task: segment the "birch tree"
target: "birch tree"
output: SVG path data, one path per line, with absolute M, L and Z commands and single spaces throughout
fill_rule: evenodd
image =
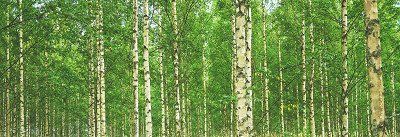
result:
M 138 0 L 132 0 L 133 12 L 133 21 L 132 19 L 133 25 L 133 43 L 132 48 L 133 60 L 132 58 L 133 64 L 133 71 L 132 69 L 133 75 L 133 84 L 132 82 L 134 100 L 133 121 L 133 133 L 132 133 L 134 137 L 139 137 L 139 91 L 138 72 L 139 66 L 138 43 Z
M 368 61 L 367 59 L 368 65 L 369 85 L 370 97 L 371 99 L 372 135 L 379 137 L 386 136 L 385 117 L 384 98 L 384 94 L 383 96 L 384 90 L 382 76 L 383 75 L 382 68 L 382 60 L 381 55 L 382 51 L 380 43 L 380 26 L 378 16 L 378 6 L 377 1 L 373 0 L 364 0 L 364 5 L 366 16 L 365 21 L 366 19 L 366 25 L 367 53 Z
M 144 62 L 143 63 L 144 73 L 144 77 L 145 87 L 144 85 L 145 91 L 145 101 L 146 105 L 145 109 L 146 121 L 145 119 L 146 125 L 146 131 L 145 135 L 148 137 L 151 137 L 152 135 L 152 125 L 151 98 L 151 90 L 150 75 L 149 56 L 149 49 L 150 45 L 149 40 L 149 29 L 150 25 L 149 16 L 149 9 L 148 0 L 145 0 L 144 3 L 144 18 L 143 35 L 144 39 L 143 55 Z
M 247 64 L 245 68 L 246 74 L 246 98 L 247 110 L 247 114 L 249 117 L 249 127 L 250 135 L 253 135 L 253 105 L 252 100 L 253 102 L 252 95 L 253 97 L 252 84 L 252 53 L 251 55 L 252 49 L 252 11 L 249 2 L 245 5 L 247 6 L 247 10 L 246 17 L 247 15 L 246 29 L 245 34 L 246 32 L 246 64 Z
M 310 34 L 311 54 L 311 67 L 310 86 L 310 113 L 311 131 L 311 136 L 314 137 L 316 136 L 316 130 L 314 106 L 314 86 L 315 68 L 315 57 L 314 53 L 315 51 L 314 40 L 313 27 L 314 29 L 313 20 L 313 13 L 312 4 L 312 0 L 309 0 L 309 13 L 311 18 L 310 20 L 310 24 L 309 28 Z
M 99 107 L 100 111 L 98 111 L 99 113 L 100 120 L 99 127 L 100 129 L 99 136 L 104 137 L 106 136 L 106 122 L 105 93 L 105 75 L 104 50 L 103 29 L 103 15 L 102 2 L 101 0 L 97 0 L 98 15 L 96 16 L 97 38 L 97 58 L 98 83 L 98 93 Z
M 6 137 L 10 137 L 11 135 L 11 116 L 10 103 L 11 81 L 10 74 L 11 76 L 11 72 L 10 55 L 10 48 L 12 43 L 11 42 L 10 32 L 8 30 L 6 33 L 6 42 L 7 46 L 6 53 L 7 72 L 6 81 L 6 102 L 5 109 L 6 117 L 5 115 L 6 122 L 6 126 L 5 130 L 6 134 L 5 133 Z M 6 25 L 10 25 L 10 13 L 11 9 L 9 4 L 6 9 L 6 16 L 7 20 L 6 21 Z M 7 2 L 9 2 L 8 0 Z
M 203 46 L 202 52 L 202 56 L 203 74 L 203 106 L 204 124 L 203 126 L 204 130 L 204 136 L 207 136 L 208 134 L 207 111 L 207 86 L 208 78 L 207 61 L 206 54 L 207 42 L 205 42 Z
M 235 20 L 236 18 L 236 31 L 235 35 L 237 47 L 237 55 L 236 60 L 237 62 L 236 67 L 237 71 L 235 75 L 236 76 L 235 81 L 235 91 L 237 95 L 238 100 L 237 101 L 237 119 L 238 123 L 237 136 L 251 136 L 252 128 L 252 117 L 249 113 L 249 109 L 251 101 L 250 95 L 248 87 L 250 81 L 248 81 L 248 72 L 251 72 L 251 66 L 249 66 L 249 56 L 247 54 L 251 52 L 246 42 L 246 36 L 250 36 L 246 32 L 247 26 L 246 20 L 247 8 L 245 0 L 237 0 L 236 6 L 237 10 Z
M 342 94 L 343 98 L 342 111 L 341 135 L 344 137 L 348 137 L 349 136 L 349 132 L 348 109 L 348 74 L 347 55 L 347 34 L 348 30 L 347 23 L 347 0 L 342 0 L 342 12 L 341 10 L 342 16 L 342 43 L 341 41 L 342 47 L 342 69 L 343 73 L 342 82 Z
M 94 40 L 93 36 L 89 36 L 88 44 L 89 58 L 90 58 L 88 63 L 89 69 L 89 115 L 89 137 L 93 137 L 96 136 L 96 106 L 97 108 L 96 95 L 95 97 L 96 92 L 95 83 L 96 83 L 94 78 L 96 74 L 95 69 L 94 63 L 95 59 L 94 52 Z M 93 7 L 94 9 L 94 3 L 95 2 L 91 1 L 89 3 L 89 13 L 90 15 L 94 14 Z M 89 30 L 90 30 L 89 33 L 93 34 L 94 28 L 93 30 L 95 23 L 95 19 L 92 18 Z
M 280 94 L 280 109 L 281 125 L 281 131 L 284 135 L 285 131 L 285 127 L 284 110 L 284 101 L 283 84 L 283 78 L 282 65 L 281 44 L 279 39 L 278 41 L 278 54 L 279 70 L 279 78 L 280 86 L 279 90 Z
M 263 16 L 263 44 L 264 56 L 264 60 L 263 65 L 265 73 L 264 76 L 264 94 L 265 110 L 264 114 L 265 112 L 266 126 L 267 124 L 266 130 L 267 128 L 267 134 L 265 135 L 269 136 L 270 132 L 269 115 L 269 87 L 268 82 L 269 84 L 268 68 L 267 51 L 267 37 L 266 33 L 267 25 L 266 20 L 267 12 L 266 14 L 265 0 L 263 0 L 262 6 Z
M 179 84 L 180 84 L 179 81 L 179 55 L 178 36 L 178 25 L 177 6 L 176 0 L 172 0 L 172 9 L 173 23 L 172 23 L 174 39 L 173 40 L 173 45 L 174 67 L 174 86 L 176 94 L 175 114 L 176 134 L 177 136 L 181 136 L 181 111 L 180 94 L 179 89 L 180 91 Z
M 159 65 L 160 79 L 160 84 L 161 102 L 161 115 L 162 119 L 161 126 L 161 136 L 163 137 L 167 136 L 166 131 L 166 124 L 167 126 L 166 117 L 166 113 L 168 113 L 168 111 L 166 111 L 166 99 L 165 101 L 166 95 L 164 89 L 164 85 L 165 81 L 164 76 L 164 67 L 163 63 L 164 55 L 164 44 L 163 46 L 159 40 L 159 50 L 158 48 L 159 54 L 158 60 Z M 162 14 L 160 13 L 158 22 L 159 28 L 158 26 L 159 32 L 159 36 L 161 37 L 163 36 L 162 29 L 161 25 L 162 26 L 161 22 L 162 18 Z M 160 5 L 159 9 L 161 13 L 161 6 Z
M 302 16 L 302 22 L 301 39 L 301 54 L 302 60 L 301 65 L 302 63 L 301 67 L 303 75 L 302 76 L 302 101 L 303 109 L 302 107 L 303 114 L 302 112 L 303 126 L 303 135 L 307 134 L 306 133 L 307 127 L 307 117 L 306 119 L 307 111 L 306 107 L 307 101 L 306 83 L 307 78 L 306 64 L 306 45 L 305 28 L 305 17 L 304 13 L 305 11 L 303 7 Z
M 20 72 L 19 81 L 19 107 L 20 111 L 19 126 L 19 134 L 21 137 L 25 137 L 26 136 L 25 125 L 25 109 L 24 105 L 25 101 L 24 92 L 24 58 L 23 54 L 24 52 L 23 33 L 23 25 L 21 24 L 20 23 L 18 31 L 19 41 L 19 74 Z M 23 23 L 23 2 L 22 0 L 18 0 L 19 17 L 18 18 L 19 22 Z
M 397 129 L 396 131 L 397 126 L 396 117 L 396 100 L 395 79 L 395 73 L 394 64 L 392 60 L 391 64 L 392 68 L 391 73 L 391 88 L 392 104 L 392 117 L 391 115 L 392 119 L 391 118 L 392 122 L 392 135 L 395 136 L 397 135 Z

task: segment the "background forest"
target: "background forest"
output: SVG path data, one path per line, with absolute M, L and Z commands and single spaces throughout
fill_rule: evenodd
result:
M 19 0 L 0 0 L 0 7 L 0 102 L 0 136 L 152 136 L 274 136 L 343 136 L 344 107 L 348 106 L 348 125 L 347 136 L 376 136 L 377 129 L 372 123 L 366 52 L 366 18 L 364 0 L 241 0 L 235 1 L 227 0 Z M 400 2 L 396 0 L 378 0 L 380 36 L 384 91 L 385 133 L 391 136 L 399 136 L 400 58 Z M 238 131 L 242 122 L 238 118 L 237 106 L 239 101 L 235 88 L 237 84 L 235 72 L 237 61 L 241 60 L 237 55 L 237 42 L 241 40 L 236 32 L 240 10 L 235 8 L 245 2 L 247 20 L 250 24 L 249 36 L 246 43 L 251 45 L 250 51 L 249 78 L 251 94 L 246 92 L 246 101 L 249 101 L 252 121 L 250 133 Z M 347 69 L 343 67 L 343 46 L 342 13 L 343 1 L 347 1 Z M 342 88 L 344 76 L 348 79 L 345 93 Z M 348 105 L 344 103 L 347 97 Z

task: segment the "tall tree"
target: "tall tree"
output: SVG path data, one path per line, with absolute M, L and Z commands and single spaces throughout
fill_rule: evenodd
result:
M 162 119 L 161 126 L 161 136 L 163 137 L 167 136 L 166 127 L 167 124 L 166 119 L 166 115 L 168 112 L 166 109 L 166 99 L 165 101 L 166 95 L 164 89 L 164 85 L 165 81 L 164 76 L 164 67 L 163 63 L 164 55 L 164 46 L 159 40 L 159 58 L 158 58 L 160 77 L 160 84 L 161 102 L 161 115 Z M 159 32 L 159 37 L 163 37 L 162 28 L 162 14 L 159 14 L 158 26 Z M 161 13 L 161 6 L 160 5 L 159 9 Z
M 179 82 L 179 58 L 179 54 L 178 35 L 178 24 L 177 5 L 176 0 L 172 0 L 172 9 L 173 23 L 172 23 L 174 39 L 173 42 L 173 49 L 174 63 L 173 61 L 174 67 L 174 86 L 176 93 L 175 116 L 176 132 L 176 136 L 181 136 L 181 109 L 180 94 L 179 89 L 180 91 Z
M 26 136 L 25 125 L 25 109 L 24 105 L 25 101 L 24 94 L 24 59 L 23 52 L 24 54 L 23 31 L 23 24 L 22 26 L 23 18 L 23 1 L 21 0 L 18 1 L 19 17 L 19 21 L 20 23 L 18 31 L 19 39 L 19 47 L 20 45 L 19 54 L 19 70 L 20 74 L 19 79 L 19 102 L 20 113 L 19 134 L 21 137 L 25 137 Z
M 342 7 L 341 11 L 342 19 L 342 42 L 341 40 L 342 48 L 342 69 L 343 73 L 342 82 L 342 92 L 343 100 L 342 109 L 341 128 L 341 136 L 346 137 L 350 136 L 349 135 L 349 131 L 348 108 L 348 74 L 347 55 L 347 36 L 348 32 L 347 19 L 347 0 L 342 0 L 342 4 L 341 2 Z
M 320 86 L 321 102 L 321 114 L 322 118 L 321 127 L 321 136 L 325 137 L 325 116 L 326 118 L 325 111 L 325 95 L 324 90 L 325 82 L 323 70 L 323 66 L 322 53 L 319 53 L 319 74 Z
M 138 43 L 138 0 L 132 0 L 133 10 L 133 21 L 132 19 L 133 25 L 133 43 L 132 47 L 133 59 L 133 84 L 132 82 L 134 101 L 133 120 L 133 133 L 134 137 L 139 137 L 139 89 L 138 74 L 139 66 Z
M 46 87 L 45 98 L 45 110 L 44 115 L 45 120 L 44 125 L 44 135 L 45 137 L 49 137 L 50 136 L 49 127 L 49 109 L 49 88 L 50 84 L 49 83 L 49 77 L 47 73 L 45 75 L 45 83 L 44 83 Z M 45 61 L 44 66 L 47 72 L 49 70 L 48 67 L 49 62 L 48 51 L 48 47 L 46 44 L 45 55 Z M 90 111 L 92 111 L 91 109 Z M 89 122 L 91 122 L 90 120 Z
M 148 0 L 145 0 L 144 3 L 144 18 L 143 35 L 144 39 L 143 56 L 144 61 L 143 63 L 144 73 L 144 77 L 145 87 L 144 85 L 145 91 L 145 101 L 146 105 L 145 109 L 146 121 L 145 119 L 146 125 L 146 131 L 145 135 L 148 137 L 151 137 L 152 135 L 152 128 L 151 101 L 151 90 L 150 75 L 149 56 L 149 49 L 150 45 L 149 40 L 149 29 L 150 25 L 149 16 L 149 7 Z
M 104 48 L 103 27 L 103 15 L 102 0 L 97 0 L 98 15 L 96 16 L 97 40 L 97 52 L 98 78 L 98 89 L 98 93 L 99 107 L 100 111 L 98 111 L 99 113 L 100 120 L 99 127 L 100 129 L 99 136 L 104 137 L 106 136 L 106 122 L 105 93 L 105 71 L 104 52 Z
M 384 97 L 383 93 L 384 93 L 383 83 L 382 76 L 383 75 L 382 68 L 382 60 L 381 55 L 382 51 L 380 43 L 380 25 L 378 17 L 378 5 L 376 0 L 364 0 L 364 5 L 366 16 L 366 25 L 367 53 L 368 61 L 367 59 L 368 64 L 369 86 L 370 96 L 371 100 L 372 130 L 372 135 L 377 137 L 386 136 L 385 118 Z
M 269 111 L 269 87 L 268 82 L 269 84 L 269 78 L 267 54 L 267 38 L 266 31 L 267 27 L 266 18 L 267 15 L 266 10 L 265 0 L 263 0 L 262 6 L 263 16 L 263 40 L 264 60 L 263 64 L 264 70 L 264 93 L 265 111 L 266 127 L 267 125 L 266 130 L 267 136 L 269 136 L 270 132 Z
M 296 112 L 297 128 L 297 134 L 299 135 L 301 133 L 300 124 L 300 105 L 299 92 L 299 88 L 297 84 L 296 85 L 296 94 L 295 92 L 296 96 L 296 100 L 297 106 L 296 105 L 297 109 L 296 107 Z
M 358 109 L 358 98 L 359 88 L 357 85 L 355 88 L 355 103 L 354 101 L 355 105 L 355 117 L 354 115 L 355 119 L 355 124 L 356 122 L 355 127 L 355 136 L 358 137 L 359 135 L 359 130 L 358 132 L 359 128 L 359 122 L 358 118 L 359 120 Z M 357 78 L 356 81 L 358 81 Z
M 303 126 L 303 135 L 307 134 L 306 133 L 307 127 L 307 117 L 306 119 L 307 111 L 307 107 L 306 109 L 307 103 L 307 99 L 306 82 L 307 78 L 306 63 L 306 45 L 305 28 L 305 10 L 303 6 L 302 13 L 302 21 L 301 38 L 301 54 L 302 58 L 301 67 L 303 75 L 302 76 L 302 93 L 303 97 L 302 100 L 303 109 L 302 107 L 303 114 L 302 112 Z
M 249 117 L 249 127 L 250 135 L 253 135 L 253 105 L 252 100 L 253 102 L 252 95 L 253 97 L 252 86 L 252 40 L 252 13 L 251 6 L 249 1 L 248 0 L 246 4 L 247 8 L 246 19 L 247 19 L 246 24 L 245 36 L 246 40 L 246 64 L 247 64 L 245 68 L 246 74 L 246 98 L 247 110 L 247 114 Z
M 235 76 L 236 76 L 235 81 L 235 91 L 237 95 L 237 112 L 236 110 L 237 116 L 238 125 L 237 134 L 239 136 L 250 136 L 252 131 L 252 116 L 250 115 L 248 110 L 251 110 L 250 100 L 252 99 L 249 92 L 250 90 L 248 86 L 250 81 L 248 81 L 248 73 L 251 72 L 251 67 L 248 62 L 250 61 L 248 55 L 251 51 L 247 43 L 246 35 L 247 37 L 246 31 L 248 28 L 246 20 L 247 11 L 246 0 L 237 0 L 236 7 L 237 8 L 236 13 L 236 22 L 235 27 L 236 25 L 236 31 L 235 35 L 237 47 L 236 68 L 237 70 Z
M 311 54 L 311 67 L 310 86 L 310 112 L 311 132 L 311 136 L 314 137 L 316 136 L 316 130 L 315 125 L 316 127 L 315 121 L 314 102 L 314 86 L 315 68 L 315 56 L 314 52 L 315 52 L 314 40 L 313 27 L 314 29 L 313 20 L 313 15 L 312 0 L 309 0 L 309 9 L 310 23 L 309 29 L 310 33 Z
M 279 87 L 280 95 L 280 109 L 281 125 L 281 132 L 284 133 L 285 133 L 285 127 L 284 110 L 284 101 L 283 84 L 283 74 L 282 69 L 283 71 L 282 66 L 282 61 L 281 44 L 279 39 L 278 42 L 278 55 L 279 71 L 279 75 L 280 89 Z
M 11 120 L 10 99 L 11 81 L 10 77 L 11 73 L 10 54 L 10 49 L 12 44 L 11 41 L 10 33 L 7 29 L 6 36 L 6 43 L 7 47 L 6 52 L 6 60 L 7 66 L 6 64 L 7 69 L 6 84 L 6 104 L 5 111 L 6 117 L 5 115 L 6 123 L 6 133 L 6 137 L 11 137 Z M 6 14 L 7 22 L 6 20 L 6 25 L 10 25 L 10 13 L 11 9 L 10 5 L 7 5 Z M 11 1 L 6 1 L 9 2 Z
M 89 36 L 88 44 L 89 58 L 89 63 L 88 61 L 89 69 L 89 115 L 89 137 L 93 137 L 96 136 L 96 108 L 97 104 L 95 95 L 96 91 L 95 84 L 95 78 L 94 78 L 96 74 L 95 69 L 94 63 L 95 59 L 94 52 L 94 40 L 93 33 L 95 25 L 95 20 L 96 19 L 92 18 L 89 31 L 92 35 Z M 89 9 L 89 13 L 90 15 L 94 14 L 93 8 L 94 10 L 94 5 L 93 1 L 89 1 L 89 5 L 90 5 Z
M 332 137 L 333 136 L 331 122 L 331 95 L 329 91 L 331 90 L 326 89 L 328 90 L 324 92 L 326 99 L 326 107 L 327 113 L 326 111 L 327 119 L 326 117 L 327 121 L 327 129 L 328 137 Z M 324 69 L 325 73 L 324 72 L 325 76 L 325 82 L 324 86 L 327 87 L 329 86 L 328 75 L 327 64 L 325 61 L 323 65 Z M 323 42 L 324 44 L 324 41 Z
M 392 119 L 391 118 L 392 122 L 392 135 L 395 136 L 397 135 L 397 129 L 396 131 L 397 126 L 396 117 L 396 102 L 397 98 L 396 100 L 395 84 L 395 73 L 394 64 L 392 60 L 391 65 L 392 66 L 391 73 L 391 88 L 392 104 L 392 117 L 391 115 Z
M 202 53 L 202 57 L 203 73 L 203 107 L 204 123 L 204 136 L 206 136 L 208 135 L 207 112 L 207 88 L 208 78 L 207 61 L 206 54 L 207 42 L 205 42 L 203 46 Z

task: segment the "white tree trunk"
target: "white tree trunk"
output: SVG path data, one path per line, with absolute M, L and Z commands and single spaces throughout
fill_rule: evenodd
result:
M 20 75 L 19 82 L 19 99 L 20 117 L 20 121 L 19 125 L 20 127 L 19 134 L 21 137 L 25 137 L 26 136 L 25 132 L 25 109 L 24 105 L 25 101 L 24 96 L 24 59 L 23 54 L 24 50 L 23 39 L 23 27 L 22 25 L 18 25 L 21 27 L 18 29 L 19 39 L 19 44 L 20 48 L 19 55 L 19 69 Z M 20 15 L 19 16 L 19 22 L 22 23 L 23 21 L 23 5 L 22 0 L 19 0 L 18 3 L 19 7 L 18 7 Z
M 306 135 L 307 127 L 307 116 L 306 118 L 307 112 L 307 99 L 306 82 L 306 73 L 307 75 L 306 66 L 306 46 L 305 29 L 305 12 L 303 8 L 302 15 L 303 15 L 302 22 L 301 40 L 301 44 L 302 62 L 302 74 L 303 72 L 302 79 L 302 96 L 303 94 L 302 103 L 303 107 L 302 111 L 303 127 L 303 136 Z
M 10 81 L 11 70 L 10 65 L 11 67 L 10 60 L 10 50 L 11 44 L 10 33 L 7 29 L 6 40 L 7 47 L 6 52 L 7 73 L 6 84 L 6 108 L 5 110 L 6 114 L 5 119 L 6 117 L 6 137 L 11 137 L 11 118 L 10 101 L 10 90 L 11 86 Z M 8 6 L 7 7 L 6 13 L 7 19 L 6 25 L 10 25 L 10 12 L 9 14 L 11 8 L 12 7 Z
M 394 64 L 392 60 L 391 64 L 392 68 L 391 73 L 391 88 L 392 104 L 392 117 L 391 115 L 392 119 L 391 118 L 392 122 L 392 135 L 395 136 L 397 135 L 397 131 L 396 129 L 397 127 L 396 122 L 397 124 L 396 119 L 396 99 L 397 101 L 396 97 L 395 82 L 395 73 Z
M 266 136 L 270 136 L 270 132 L 269 127 L 270 129 L 269 120 L 269 91 L 269 75 L 267 55 L 267 40 L 266 31 L 267 27 L 266 18 L 266 8 L 263 0 L 262 8 L 263 10 L 263 40 L 264 58 L 263 66 L 264 68 L 264 93 L 265 111 L 266 127 Z M 263 107 L 262 109 L 264 109 Z
M 237 69 L 235 81 L 235 91 L 237 95 L 237 119 L 238 123 L 237 136 L 243 137 L 242 136 L 246 137 L 251 136 L 252 128 L 252 124 L 251 107 L 251 91 L 248 87 L 251 85 L 249 77 L 251 78 L 251 67 L 249 61 L 251 56 L 247 55 L 251 52 L 251 46 L 245 42 L 252 43 L 246 40 L 246 35 L 251 37 L 246 32 L 247 27 L 251 28 L 251 26 L 246 25 L 246 14 L 247 8 L 245 4 L 245 0 L 238 0 L 236 4 L 238 9 L 236 12 L 236 33 L 235 33 L 237 48 L 237 53 L 236 62 L 237 60 L 236 69 Z
M 151 100 L 151 86 L 149 59 L 149 49 L 150 45 L 149 38 L 149 29 L 150 25 L 149 18 L 149 9 L 148 0 L 145 0 L 144 3 L 144 18 L 143 35 L 144 39 L 143 55 L 144 63 L 143 61 L 144 76 L 144 80 L 145 84 L 144 88 L 145 92 L 145 105 L 146 103 L 145 110 L 145 116 L 146 114 L 145 123 L 146 121 L 145 127 L 146 133 L 144 134 L 148 137 L 151 137 L 152 135 L 152 127 Z
M 99 0 L 97 4 L 98 8 L 97 22 L 96 26 L 97 28 L 97 41 L 98 59 L 97 57 L 98 64 L 97 62 L 98 68 L 98 95 L 98 104 L 99 109 L 98 114 L 100 122 L 98 122 L 99 124 L 99 131 L 98 133 L 100 137 L 105 137 L 106 135 L 106 122 L 105 93 L 105 69 L 104 58 L 104 54 L 103 27 L 103 12 L 101 0 Z
M 202 54 L 203 73 L 203 107 L 204 123 L 203 127 L 204 129 L 204 136 L 207 137 L 208 133 L 207 113 L 207 87 L 208 77 L 207 62 L 206 53 L 207 43 L 204 43 Z
M 344 137 L 348 137 L 349 135 L 349 130 L 348 111 L 348 78 L 347 51 L 347 33 L 348 29 L 347 24 L 347 0 L 342 0 L 342 69 L 343 73 L 342 86 L 343 104 L 342 116 L 341 135 Z
M 133 119 L 132 124 L 133 122 L 133 127 L 132 129 L 133 133 L 132 133 L 134 137 L 139 137 L 139 87 L 138 76 L 139 64 L 138 45 L 138 30 L 139 32 L 138 25 L 138 0 L 132 0 L 133 10 L 133 21 L 132 19 L 133 25 L 133 43 L 132 47 L 133 59 L 133 84 L 132 82 L 134 101 Z
M 166 119 L 166 104 L 165 99 L 166 97 L 164 91 L 164 82 L 165 84 L 164 75 L 164 68 L 163 64 L 164 52 L 163 44 L 162 46 L 160 41 L 159 50 L 159 63 L 160 81 L 161 81 L 160 84 L 161 102 L 161 114 L 162 118 L 161 127 L 161 136 L 163 137 L 167 136 L 166 131 L 166 124 L 167 126 Z M 159 24 L 159 35 L 162 36 L 162 32 L 161 23 L 162 17 L 160 13 L 159 18 L 158 26 Z
M 174 86 L 176 93 L 175 115 L 175 119 L 176 131 L 175 135 L 177 136 L 181 136 L 181 104 L 180 100 L 179 75 L 179 55 L 178 36 L 178 26 L 177 11 L 176 0 L 172 0 L 172 8 L 173 24 L 172 22 L 174 38 L 173 42 L 173 46 L 174 64 Z
M 278 40 L 278 54 L 279 70 L 279 75 L 280 89 L 279 87 L 280 95 L 280 112 L 281 122 L 280 120 L 281 128 L 281 133 L 284 134 L 285 132 L 285 127 L 284 110 L 284 101 L 283 84 L 283 80 L 282 63 L 282 57 L 280 40 Z
M 311 132 L 311 137 L 315 137 L 316 135 L 316 127 L 315 120 L 314 103 L 314 86 L 315 68 L 315 61 L 314 57 L 315 57 L 314 53 L 315 49 L 314 44 L 313 25 L 313 21 L 311 20 L 313 16 L 312 1 L 313 0 L 309 0 L 309 13 L 311 17 L 310 22 L 310 35 L 311 53 L 311 68 L 310 85 L 310 114 Z

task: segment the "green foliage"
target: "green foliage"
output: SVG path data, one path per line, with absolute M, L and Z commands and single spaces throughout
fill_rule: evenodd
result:
M 18 106 L 18 59 L 19 54 L 18 39 L 18 30 L 20 25 L 24 30 L 25 56 L 25 91 L 28 122 L 31 126 L 31 134 L 35 135 L 34 130 L 43 128 L 45 110 L 44 105 L 45 98 L 49 98 L 49 118 L 51 122 L 50 127 L 55 129 L 56 134 L 61 134 L 61 126 L 65 124 L 73 129 L 71 135 L 86 134 L 89 110 L 89 57 L 88 44 L 90 37 L 96 37 L 91 26 L 94 15 L 89 13 L 90 3 L 85 1 L 41 1 L 25 0 L 23 8 L 24 23 L 17 20 L 18 13 L 16 1 L 0 3 L 0 46 L 0 84 L 5 87 L 6 71 L 11 70 L 11 108 Z M 307 69 L 307 80 L 310 80 L 310 64 L 313 57 L 316 61 L 315 102 L 317 124 L 327 118 L 321 113 L 322 101 L 320 88 L 319 55 L 322 54 L 322 61 L 327 63 L 328 85 L 325 92 L 329 92 L 330 97 L 332 122 L 336 122 L 341 114 L 335 110 L 337 99 L 341 100 L 341 51 L 340 47 L 341 35 L 340 3 L 336 1 L 320 0 L 313 0 L 312 13 L 308 13 L 308 3 L 293 1 L 284 1 L 280 4 L 269 4 L 265 7 L 261 5 L 261 0 L 252 0 L 250 5 L 253 10 L 253 49 L 252 53 L 254 124 L 256 136 L 265 133 L 264 100 L 264 74 L 268 73 L 270 92 L 270 129 L 272 133 L 279 133 L 280 129 L 279 104 L 279 86 L 278 43 L 282 44 L 284 91 L 284 109 L 288 135 L 297 134 L 296 112 L 300 105 L 310 105 L 299 102 L 296 98 L 301 98 L 301 92 L 295 94 L 296 86 L 301 86 L 301 22 L 303 17 L 306 21 Z M 203 103 L 203 72 L 202 55 L 203 45 L 207 43 L 206 54 L 209 80 L 207 84 L 207 99 L 210 136 L 225 136 L 229 131 L 230 102 L 237 100 L 232 94 L 231 84 L 232 44 L 231 17 L 234 13 L 232 0 L 183 0 L 178 2 L 179 49 L 180 59 L 181 84 L 187 84 L 186 90 L 182 95 L 189 99 L 188 120 L 191 124 L 191 135 L 196 136 L 203 133 L 203 120 L 205 116 L 202 111 Z M 132 1 L 103 0 L 104 23 L 106 82 L 106 107 L 108 132 L 116 137 L 131 133 L 133 108 L 132 72 Z M 161 130 L 161 110 L 160 77 L 158 60 L 159 48 L 164 49 L 164 74 L 166 82 L 165 89 L 168 98 L 170 130 L 174 132 L 175 98 L 173 75 L 173 55 L 172 42 L 174 37 L 172 29 L 171 5 L 169 1 L 153 0 L 151 4 L 151 33 L 150 64 L 154 134 L 159 137 Z M 359 90 L 358 100 L 359 118 L 355 118 L 355 99 L 350 99 L 350 131 L 355 132 L 354 125 L 359 124 L 359 132 L 367 134 L 367 94 L 366 69 L 364 65 L 365 49 L 363 1 L 350 1 L 348 10 L 349 26 L 348 42 L 349 48 L 349 98 L 355 98 L 355 89 Z M 396 0 L 387 0 L 379 2 L 379 15 L 381 26 L 381 44 L 383 48 L 383 60 L 386 107 L 388 117 L 392 114 L 392 101 L 399 107 L 400 103 L 395 99 L 400 95 L 398 91 L 400 85 L 398 80 L 400 55 L 399 49 L 400 37 L 400 9 Z M 142 9 L 139 13 L 139 65 L 140 115 L 141 129 L 144 123 L 144 102 L 142 58 L 143 39 L 142 34 Z M 264 58 L 262 23 L 262 8 L 268 8 L 267 21 L 267 58 Z M 310 22 L 314 24 L 316 54 L 311 54 L 309 31 Z M 390 71 L 396 71 L 396 97 L 392 98 L 390 90 Z M 10 67 L 6 63 L 6 47 L 10 48 Z M 262 63 L 267 59 L 269 72 L 264 71 Z M 2 102 L 5 101 L 5 88 L 0 90 Z M 10 25 L 6 24 L 6 12 L 10 14 Z M 17 117 L 19 110 L 8 112 Z M 4 107 L 1 107 L 3 120 L 5 115 Z M 320 134 L 321 128 L 317 125 L 317 133 Z M 161 24 L 158 24 L 158 19 L 162 15 Z M 10 35 L 10 44 L 5 40 Z M 9 6 L 12 11 L 6 11 Z M 48 58 L 44 55 L 48 51 Z M 304 9 L 305 16 L 301 15 Z M 391 61 L 396 62 L 391 66 Z M 388 126 L 393 126 L 389 121 Z

